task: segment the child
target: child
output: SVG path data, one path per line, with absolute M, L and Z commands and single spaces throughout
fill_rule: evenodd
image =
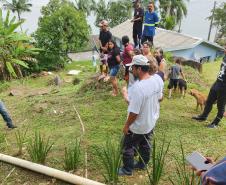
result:
M 102 66 L 101 75 L 98 79 L 98 80 L 102 80 L 101 79 L 106 77 L 108 73 L 108 68 L 107 59 L 108 55 L 103 53 L 101 53 L 100 56 L 100 66 Z
M 181 60 L 178 58 L 173 66 L 171 66 L 170 70 L 169 74 L 170 72 L 169 77 L 170 79 L 168 87 L 169 90 L 169 94 L 168 98 L 171 98 L 172 92 L 172 88 L 174 88 L 174 92 L 175 92 L 177 88 L 180 75 L 181 75 L 184 80 L 185 80 L 184 73 L 183 75 L 182 69 L 180 63 L 181 65 Z

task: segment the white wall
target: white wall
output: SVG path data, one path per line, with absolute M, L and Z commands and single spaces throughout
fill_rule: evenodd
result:
M 210 56 L 210 61 L 214 61 L 216 58 L 217 52 L 216 48 L 212 47 L 211 46 L 204 43 L 203 43 L 199 45 L 194 48 L 190 49 L 183 50 L 173 51 L 172 52 L 174 56 L 183 57 L 187 59 L 198 60 L 199 62 L 200 58 Z

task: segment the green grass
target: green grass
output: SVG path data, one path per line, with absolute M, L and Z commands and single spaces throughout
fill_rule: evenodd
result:
M 47 88 L 47 83 L 52 77 L 50 76 L 33 79 L 29 78 L 21 80 L 15 80 L 7 84 L 7 87 L 0 95 L 5 103 L 16 125 L 22 130 L 28 129 L 26 136 L 28 138 L 32 138 L 36 130 L 44 134 L 46 138 L 50 137 L 54 144 L 50 152 L 46 161 L 46 165 L 62 170 L 64 170 L 64 149 L 73 145 L 74 140 L 81 135 L 81 129 L 80 122 L 72 106 L 76 106 L 84 123 L 86 132 L 81 141 L 81 149 L 87 151 L 88 157 L 87 169 L 89 178 L 103 182 L 105 181 L 100 172 L 100 168 L 95 161 L 99 160 L 92 148 L 94 144 L 102 148 L 109 137 L 116 140 L 122 136 L 122 129 L 126 119 L 127 113 L 127 105 L 124 101 L 121 96 L 115 97 L 110 96 L 111 87 L 102 85 L 95 89 L 95 84 L 91 83 L 87 84 L 87 80 L 94 70 L 91 62 L 85 62 L 76 62 L 66 66 L 65 70 L 58 72 L 61 78 L 74 78 L 66 76 L 66 72 L 71 69 L 76 69 L 82 71 L 78 77 L 81 81 L 77 86 L 70 83 L 64 83 L 59 89 L 58 93 L 39 96 L 26 97 L 8 96 L 9 89 L 16 88 L 28 88 L 33 90 Z M 155 136 L 157 144 L 161 142 L 164 138 L 171 143 L 166 159 L 164 174 L 159 184 L 164 185 L 170 184 L 169 177 L 173 176 L 176 170 L 176 166 L 174 156 L 181 156 L 180 140 L 182 141 L 185 155 L 196 150 L 207 156 L 220 157 L 224 157 L 226 145 L 225 124 L 226 120 L 223 119 L 219 128 L 211 130 L 204 127 L 216 115 L 216 106 L 212 111 L 207 122 L 199 123 L 192 120 L 191 117 L 201 112 L 195 110 L 196 102 L 194 98 L 188 94 L 182 100 L 178 94 L 173 94 L 172 100 L 165 98 L 161 105 L 161 109 L 160 118 L 155 129 Z M 203 74 L 199 75 L 196 71 L 188 67 L 184 67 L 185 74 L 189 80 L 188 88 L 196 88 L 207 94 L 211 85 L 215 80 L 219 70 L 220 62 L 215 63 L 209 63 L 204 65 Z M 51 182 L 51 178 L 18 168 L 16 169 L 7 180 L 8 185 L 28 183 L 32 185 Z M 16 130 L 7 130 L 4 122 L 1 119 L 0 128 L 0 153 L 12 155 L 17 152 L 17 144 L 15 136 Z M 133 177 L 119 179 L 123 184 L 144 184 L 148 182 L 148 178 L 144 172 L 135 172 Z M 8 165 L 0 162 L 0 181 L 6 177 L 14 166 Z M 83 176 L 84 172 L 84 159 L 81 159 L 81 164 L 75 174 Z M 28 152 L 19 157 L 29 160 Z M 64 184 L 58 180 L 56 184 Z M 167 89 L 164 90 L 167 98 Z M 82 92 L 78 91 L 83 86 Z

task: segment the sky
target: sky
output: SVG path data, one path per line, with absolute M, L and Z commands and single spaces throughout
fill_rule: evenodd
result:
M 210 23 L 210 21 L 206 18 L 211 15 L 211 9 L 213 8 L 214 4 L 214 0 L 190 0 L 187 7 L 188 9 L 188 13 L 187 17 L 183 19 L 182 24 L 182 33 L 190 35 L 196 37 L 207 39 Z M 31 0 L 30 2 L 33 4 L 32 11 L 28 13 L 23 13 L 21 17 L 26 19 L 26 21 L 23 25 L 23 29 L 28 31 L 28 33 L 30 33 L 34 32 L 37 28 L 38 18 L 41 16 L 40 11 L 41 7 L 47 4 L 49 0 Z M 94 34 L 98 34 L 98 30 L 99 29 L 94 26 L 95 18 L 94 16 L 88 16 L 87 20 L 92 29 L 93 33 Z M 226 0 L 216 0 L 218 7 L 221 3 L 226 2 Z M 214 37 L 216 32 L 216 28 L 212 30 L 211 41 Z

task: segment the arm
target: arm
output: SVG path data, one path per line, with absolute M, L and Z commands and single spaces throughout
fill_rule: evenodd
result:
M 121 60 L 120 55 L 117 55 L 116 58 L 117 63 L 120 64 L 121 62 Z
M 159 22 L 159 19 L 157 13 L 155 13 L 154 22 L 155 20 L 155 26 L 158 26 Z
M 186 81 L 184 73 L 181 71 L 180 73 L 183 79 Z
M 159 67 L 159 71 L 162 71 L 164 74 L 165 66 L 165 62 L 163 61 L 162 60 Z
M 126 122 L 123 129 L 123 132 L 125 135 L 128 134 L 129 129 L 130 125 L 134 124 L 133 123 L 136 119 L 138 115 L 139 114 L 137 114 L 130 112 Z
M 185 80 L 186 82 L 185 76 L 183 72 L 181 66 L 180 68 L 180 73 L 184 81 Z

